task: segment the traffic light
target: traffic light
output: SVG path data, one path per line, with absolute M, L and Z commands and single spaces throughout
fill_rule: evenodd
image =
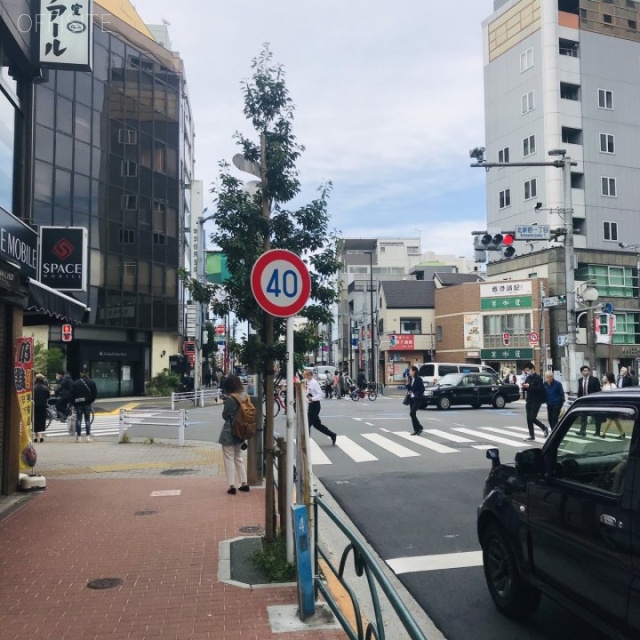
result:
M 71 324 L 63 324 L 62 327 L 62 341 L 65 342 L 71 342 L 73 338 L 73 329 Z
M 493 235 L 489 233 L 475 236 L 474 245 L 475 252 L 484 251 L 501 251 L 504 258 L 512 258 L 515 254 L 515 248 L 513 244 L 515 240 L 515 236 L 513 232 L 500 232 Z
M 509 346 L 510 342 L 510 334 L 507 332 L 503 332 L 503 345 L 505 346 Z

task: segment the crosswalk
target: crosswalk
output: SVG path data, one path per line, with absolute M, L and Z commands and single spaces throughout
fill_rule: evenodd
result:
M 95 437 L 106 436 L 117 436 L 119 433 L 119 415 L 96 415 L 93 423 L 91 426 L 91 435 Z M 53 421 L 45 432 L 45 439 L 57 439 L 63 437 L 67 437 L 70 435 L 68 423 L 64 423 L 57 421 Z M 75 433 L 75 418 L 72 418 L 72 432 Z M 85 426 L 83 421 L 82 430 L 83 436 L 85 432 Z
M 457 425 L 449 428 L 425 428 L 421 436 L 413 436 L 406 430 L 397 430 L 380 428 L 375 431 L 348 435 L 338 434 L 335 447 L 326 445 L 324 436 L 313 431 L 310 443 L 311 460 L 313 465 L 333 465 L 332 458 L 336 449 L 338 455 L 344 454 L 354 462 L 359 463 L 374 462 L 390 454 L 402 459 L 434 454 L 439 455 L 456 454 L 465 449 L 474 449 L 482 451 L 498 446 L 522 450 L 534 446 L 540 446 L 545 442 L 540 432 L 536 433 L 537 442 L 525 442 L 524 438 L 528 436 L 528 429 L 523 426 L 511 426 L 497 427 L 483 426 L 471 428 L 463 425 Z M 576 442 L 582 444 L 593 436 L 583 438 L 576 436 Z M 363 426 L 374 426 L 361 420 Z

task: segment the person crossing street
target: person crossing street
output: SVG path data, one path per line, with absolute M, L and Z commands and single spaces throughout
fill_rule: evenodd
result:
M 318 381 L 314 378 L 311 370 L 307 370 L 304 374 L 306 384 L 308 404 L 308 419 L 309 425 L 328 436 L 332 440 L 332 445 L 336 445 L 337 434 L 322 424 L 320 417 L 320 411 L 321 407 L 320 400 L 325 397 Z
M 528 363 L 523 369 L 526 377 L 522 387 L 526 392 L 526 404 L 525 402 L 527 425 L 530 435 L 524 440 L 531 441 L 535 441 L 534 425 L 537 425 L 543 432 L 545 438 L 548 436 L 549 430 L 537 417 L 542 404 L 546 402 L 546 394 L 543 380 L 541 376 L 536 373 L 534 363 Z

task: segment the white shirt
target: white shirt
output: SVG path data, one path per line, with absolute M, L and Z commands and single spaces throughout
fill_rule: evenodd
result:
M 311 394 L 310 400 L 315 401 L 319 401 L 326 396 L 325 395 L 321 388 L 320 384 L 318 382 L 315 378 L 311 378 L 306 380 L 307 394 Z

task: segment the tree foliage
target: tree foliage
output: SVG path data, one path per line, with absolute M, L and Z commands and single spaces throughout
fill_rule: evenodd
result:
M 241 320 L 248 320 L 259 329 L 263 328 L 264 313 L 257 304 L 251 291 L 250 278 L 252 266 L 265 249 L 265 238 L 271 248 L 286 249 L 301 257 L 309 267 L 312 282 L 311 299 L 301 314 L 314 324 L 331 321 L 331 306 L 337 301 L 338 292 L 335 285 L 335 276 L 340 268 L 337 259 L 337 233 L 329 228 L 328 201 L 331 189 L 331 183 L 321 185 L 312 201 L 298 208 L 290 206 L 301 190 L 296 163 L 304 150 L 293 133 L 294 106 L 286 85 L 283 66 L 273 63 L 270 48 L 266 45 L 252 64 L 253 77 L 243 82 L 244 112 L 257 134 L 255 140 L 236 132 L 235 138 L 244 157 L 259 166 L 262 162 L 261 141 L 264 146 L 266 173 L 263 166 L 260 187 L 253 195 L 243 189 L 244 182 L 232 174 L 230 165 L 224 161 L 219 163 L 220 175 L 212 191 L 216 204 L 214 216 L 216 227 L 210 238 L 226 256 L 230 278 L 223 284 L 226 294 L 221 311 L 231 311 Z M 249 338 L 242 350 L 242 361 L 259 368 L 261 362 L 277 359 L 278 341 L 285 331 L 285 322 L 277 319 L 274 326 L 276 344 L 271 349 L 259 344 L 259 338 Z M 269 209 L 269 217 L 264 216 L 263 205 L 265 198 Z
M 60 348 L 56 347 L 48 348 L 42 341 L 36 341 L 34 345 L 34 373 L 42 373 L 48 381 L 53 381 L 56 372 L 63 370 L 64 366 L 64 353 Z

